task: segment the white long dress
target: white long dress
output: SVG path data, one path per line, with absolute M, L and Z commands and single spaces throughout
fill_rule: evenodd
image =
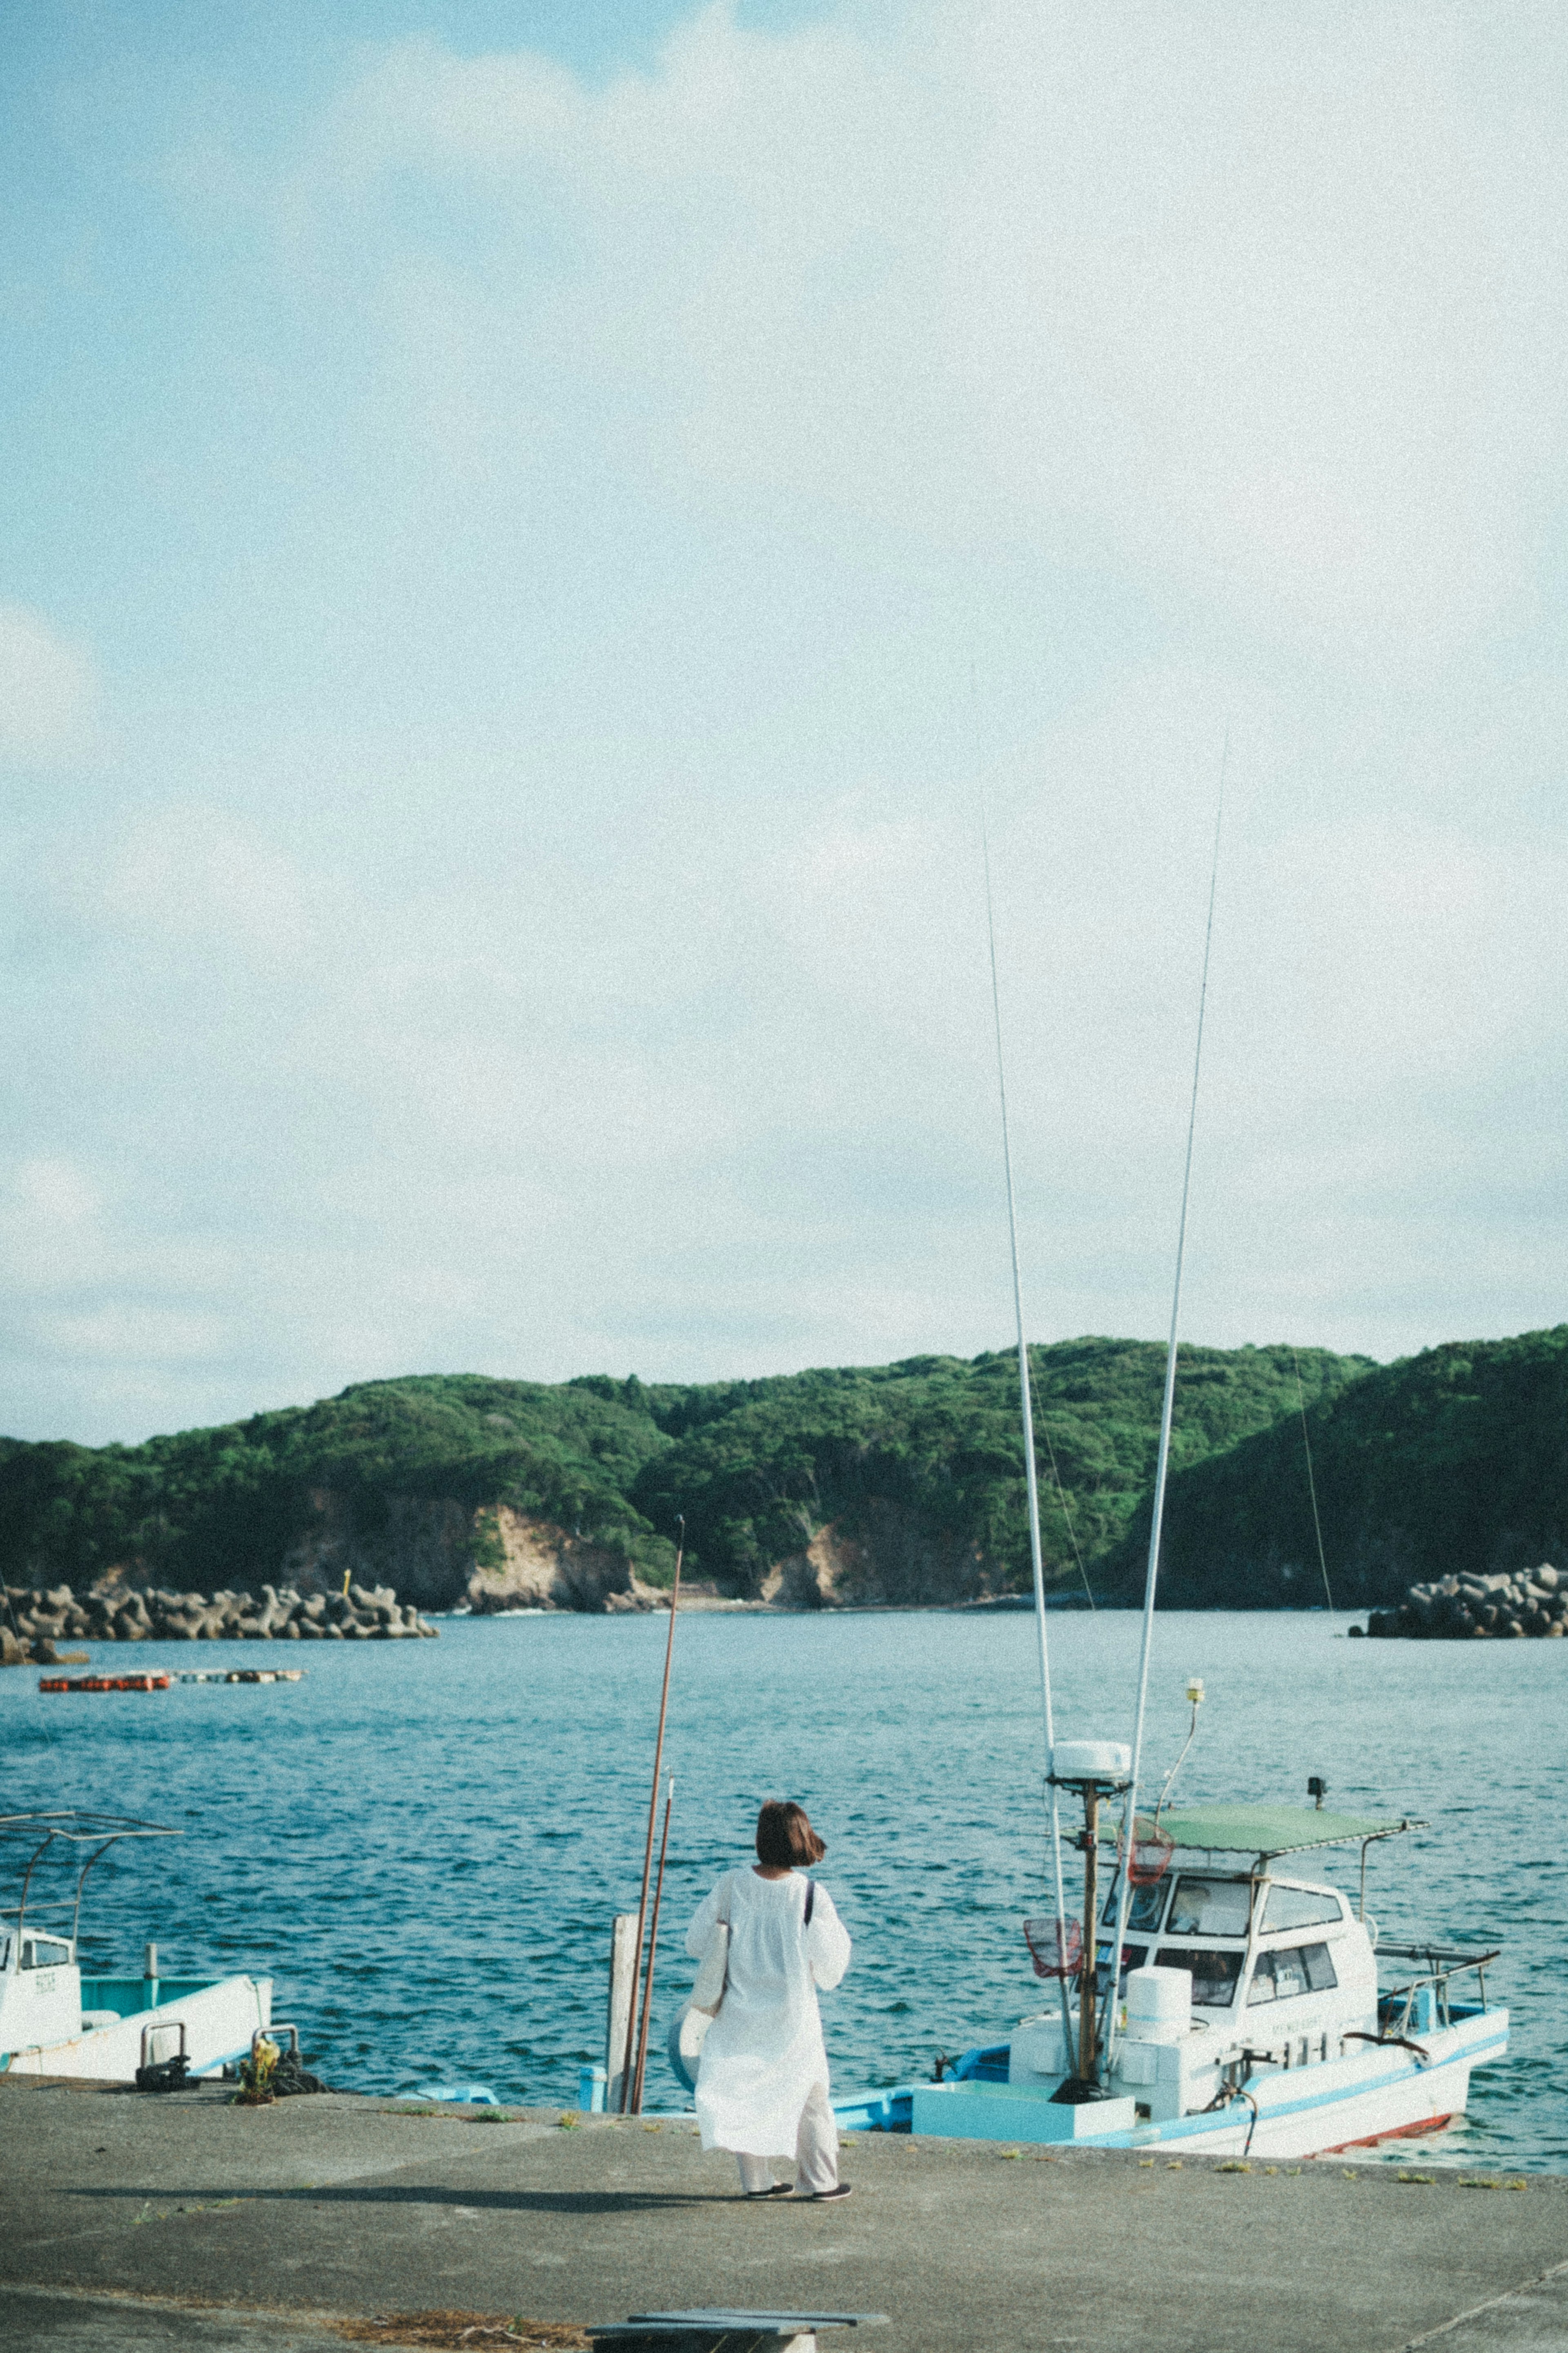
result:
M 810 1926 L 804 1920 L 808 1881 L 799 1873 L 768 1881 L 748 1867 L 726 1873 L 698 1911 L 686 1938 L 688 1954 L 700 1959 L 720 1918 L 731 1924 L 728 1974 L 722 2003 L 703 2043 L 694 2102 L 703 2146 L 761 2158 L 794 2154 L 802 2110 L 814 2085 L 829 2082 L 816 1989 L 836 1988 L 848 1965 L 852 1945 L 824 1887 L 816 1883 Z

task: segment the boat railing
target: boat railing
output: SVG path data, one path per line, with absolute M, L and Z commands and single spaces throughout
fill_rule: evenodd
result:
M 1413 2023 L 1419 2029 L 1452 2025 L 1451 1979 L 1472 1970 L 1477 1974 L 1481 2009 L 1486 2008 L 1485 1969 L 1500 1954 L 1501 1947 L 1487 1947 L 1477 1938 L 1461 1947 L 1445 1947 L 1433 1944 L 1407 1945 L 1383 1943 L 1378 1948 L 1379 1958 L 1426 1965 L 1401 1983 L 1379 1992 L 1379 2026 L 1399 2036 L 1408 2032 Z
M 21 1876 L 19 1903 L 9 1913 L 16 1920 L 18 1937 L 28 1915 L 71 1906 L 70 1941 L 75 1947 L 83 1888 L 89 1871 L 120 1840 L 172 1837 L 179 1832 L 138 1818 L 122 1817 L 89 1810 L 71 1809 L 0 1816 L 0 1841 L 18 1841 L 28 1850 Z M 77 1875 L 73 1898 L 29 1902 L 35 1874 L 39 1865 L 57 1845 L 75 1864 L 75 1850 L 89 1844 L 95 1850 L 84 1860 Z

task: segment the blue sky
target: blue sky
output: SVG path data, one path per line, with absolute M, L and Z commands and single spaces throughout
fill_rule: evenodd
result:
M 9 9 L 0 274 L 0 728 L 9 1086 L 0 1154 L 0 1429 L 96 1441 L 217 1419 L 405 1369 L 698 1378 L 999 1345 L 1009 1319 L 974 813 L 983 788 L 994 828 L 1031 1330 L 1158 1333 L 1166 1311 L 1212 810 L 1225 733 L 1233 745 L 1189 1264 L 1194 1338 L 1319 1343 L 1378 1354 L 1558 1321 L 1564 1311 L 1563 906 L 1565 26 L 1545 6 L 1182 5 L 448 6 L 361 0 L 344 6 Z

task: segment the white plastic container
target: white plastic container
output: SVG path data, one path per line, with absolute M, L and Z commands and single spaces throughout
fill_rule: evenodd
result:
M 1148 1966 L 1130 1971 L 1125 1983 L 1126 2041 L 1165 2045 L 1182 2041 L 1191 2030 L 1191 1975 L 1185 1969 Z
M 1013 2031 L 1010 2043 L 1009 2081 L 1015 2084 L 1057 2084 L 1076 2067 L 1076 2052 L 1065 2050 L 1060 2009 L 1021 2021 Z
M 1110 1741 L 1081 1741 L 1058 1742 L 1052 1753 L 1052 1770 L 1057 1780 L 1124 1784 L 1131 1776 L 1131 1749 L 1126 1744 Z

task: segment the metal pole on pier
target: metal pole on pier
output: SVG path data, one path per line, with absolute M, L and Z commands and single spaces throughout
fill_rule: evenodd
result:
M 609 1989 L 605 2050 L 605 2111 L 612 2113 L 621 2110 L 626 2026 L 631 2011 L 631 1989 L 635 1951 L 636 1915 L 629 1913 L 615 1915 L 612 1926 Z
M 627 2112 L 631 2094 L 637 2011 L 638 1978 L 647 1915 L 664 1738 L 670 1679 L 676 1619 L 684 1546 L 684 1515 L 679 1515 L 679 1535 L 669 1609 L 669 1620 L 654 1765 L 625 2046 L 622 2060 L 620 2112 Z

